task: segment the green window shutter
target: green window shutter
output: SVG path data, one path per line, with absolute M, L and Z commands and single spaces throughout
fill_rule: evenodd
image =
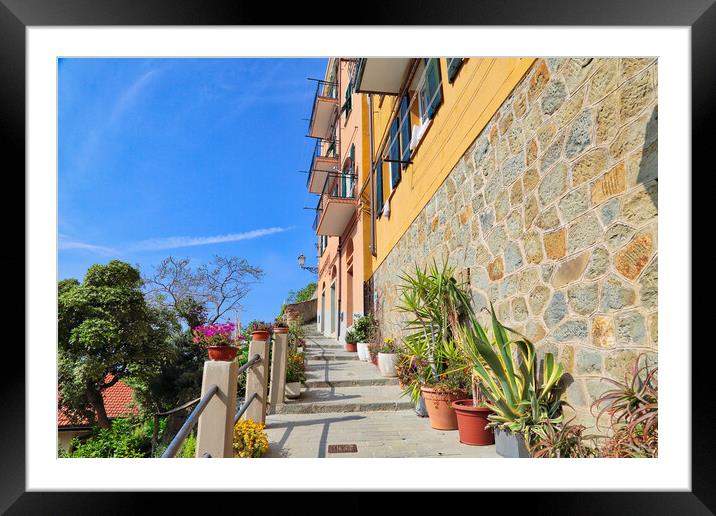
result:
M 430 58 L 425 60 L 425 76 L 421 91 L 421 112 L 425 119 L 431 119 L 435 112 L 442 102 L 442 94 L 440 80 L 439 58 Z
M 448 79 L 449 83 L 453 83 L 454 80 L 464 61 L 464 58 L 447 58 L 447 65 Z
M 407 167 L 410 156 L 410 150 L 411 128 L 408 100 L 408 96 L 406 95 L 401 99 L 400 112 L 400 121 L 401 155 L 401 159 L 404 163 L 402 165 L 403 170 Z
M 379 159 L 376 166 L 376 209 L 375 214 L 376 218 L 378 218 L 383 207 L 383 187 L 382 174 L 383 164 L 382 159 Z
M 398 162 L 400 158 L 399 123 L 396 117 L 391 125 L 389 133 L 389 144 L 390 142 L 389 150 L 390 162 L 391 184 L 391 188 L 394 188 L 400 182 L 400 165 Z
M 352 100 L 353 86 L 352 82 L 349 82 L 345 94 L 346 98 L 342 107 L 342 111 L 349 112 L 352 108 Z

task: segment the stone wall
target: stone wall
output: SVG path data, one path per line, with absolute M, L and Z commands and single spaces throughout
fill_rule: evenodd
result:
M 500 321 L 526 334 L 542 352 L 554 351 L 569 373 L 566 399 L 576 409 L 577 420 L 590 425 L 589 405 L 608 385 L 600 376 L 622 379 L 641 352 L 655 362 L 657 347 L 657 65 L 654 59 L 539 59 L 468 150 L 371 278 L 375 311 L 384 335 L 398 337 L 401 333 L 401 316 L 391 308 L 398 302 L 396 284 L 402 272 L 436 259 L 440 263 L 445 257 L 460 270 L 469 274 L 474 306 L 478 310 L 494 302 Z

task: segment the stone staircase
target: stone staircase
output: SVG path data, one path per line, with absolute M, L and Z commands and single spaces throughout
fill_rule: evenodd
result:
M 407 398 L 402 397 L 397 378 L 386 378 L 381 376 L 377 368 L 373 364 L 359 361 L 357 353 L 347 352 L 334 339 L 318 335 L 313 328 L 306 327 L 306 344 L 304 349 L 306 360 L 306 379 L 300 398 L 293 400 L 288 400 L 283 404 L 272 409 L 272 414 L 297 414 L 361 412 L 411 410 L 414 406 Z

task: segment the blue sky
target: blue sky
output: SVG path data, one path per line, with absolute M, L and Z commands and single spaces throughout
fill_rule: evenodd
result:
M 302 208 L 315 205 L 315 199 L 305 189 L 306 175 L 297 171 L 308 169 L 313 140 L 305 137 L 315 87 L 306 77 L 323 77 L 326 59 L 62 59 L 59 63 L 59 219 L 59 277 L 81 279 L 90 265 L 119 259 L 139 266 L 144 274 L 168 255 L 190 258 L 195 266 L 208 261 L 214 254 L 243 257 L 266 272 L 263 282 L 243 300 L 242 321 L 274 318 L 288 291 L 300 288 L 316 277 L 298 268 L 296 257 L 303 252 L 311 266 L 316 262 L 315 236 L 311 229 L 314 212 Z

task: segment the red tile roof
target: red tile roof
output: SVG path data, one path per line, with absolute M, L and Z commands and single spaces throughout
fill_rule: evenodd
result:
M 112 386 L 106 389 L 102 392 L 106 413 L 109 419 L 138 413 L 138 410 L 132 406 L 133 400 L 133 389 L 120 380 Z M 85 419 L 73 422 L 64 409 L 58 410 L 57 419 L 58 427 L 73 426 L 86 426 L 90 423 Z M 105 379 L 105 381 L 111 380 L 112 376 L 108 375 Z M 60 395 L 58 391 L 58 406 L 61 399 Z

